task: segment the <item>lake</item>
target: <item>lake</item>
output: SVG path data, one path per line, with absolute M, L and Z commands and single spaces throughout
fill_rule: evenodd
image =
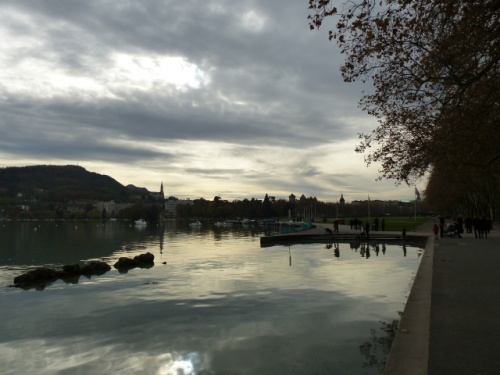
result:
M 398 319 L 398 311 L 402 311 L 419 265 L 423 246 L 384 244 L 371 245 L 337 244 L 302 244 L 261 248 L 259 239 L 264 229 L 257 227 L 215 227 L 209 223 L 194 229 L 186 223 L 167 221 L 160 225 L 137 227 L 125 222 L 0 222 L 0 373 L 4 375 L 31 374 L 78 374 L 237 375 L 380 374 L 386 357 L 391 334 L 384 325 Z M 103 260 L 112 266 L 120 256 L 132 257 L 147 252 L 155 254 L 155 265 L 148 269 L 135 268 L 123 274 L 114 269 L 102 275 L 65 282 L 60 280 L 41 288 L 23 289 L 9 286 L 15 276 L 40 265 L 59 266 L 91 260 Z

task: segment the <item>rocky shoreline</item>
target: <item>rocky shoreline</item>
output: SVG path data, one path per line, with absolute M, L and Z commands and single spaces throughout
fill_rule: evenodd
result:
M 90 261 L 83 265 L 77 264 L 65 265 L 61 268 L 39 267 L 29 271 L 14 278 L 14 283 L 11 287 L 19 287 L 25 289 L 30 289 L 34 288 L 38 290 L 42 290 L 48 285 L 60 279 L 68 283 L 77 283 L 81 275 L 89 278 L 93 276 L 100 276 L 113 269 L 110 265 L 102 261 Z M 147 253 L 138 255 L 133 258 L 125 257 L 120 257 L 113 267 L 121 273 L 125 273 L 134 268 L 150 268 L 154 266 L 154 255 L 148 252 Z

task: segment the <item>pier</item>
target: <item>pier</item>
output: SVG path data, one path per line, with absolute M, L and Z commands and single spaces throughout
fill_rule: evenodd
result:
M 363 237 L 360 230 L 350 229 L 350 226 L 344 225 L 339 225 L 339 233 L 328 233 L 324 230 L 327 228 L 331 229 L 331 225 L 315 224 L 313 228 L 306 230 L 292 232 L 281 234 L 268 235 L 260 237 L 260 243 L 261 247 L 268 247 L 276 245 L 286 245 L 304 243 L 340 243 L 365 242 L 406 243 L 412 243 L 419 242 L 425 244 L 426 238 L 419 234 L 415 234 L 412 232 L 407 233 L 404 240 L 401 232 L 387 231 L 370 231 L 369 237 Z

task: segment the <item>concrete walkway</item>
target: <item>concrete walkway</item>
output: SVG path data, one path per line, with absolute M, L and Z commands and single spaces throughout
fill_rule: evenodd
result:
M 476 239 L 473 234 L 464 234 L 462 239 L 456 238 L 442 238 L 434 240 L 431 230 L 432 222 L 428 222 L 417 231 L 429 237 L 423 258 L 415 279 L 384 373 L 386 375 L 418 375 L 422 374 L 437 375 L 473 375 L 500 374 L 500 232 L 497 224 L 486 239 Z

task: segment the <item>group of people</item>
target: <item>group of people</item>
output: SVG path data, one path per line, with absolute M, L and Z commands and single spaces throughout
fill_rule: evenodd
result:
M 435 238 L 450 236 L 461 238 L 464 231 L 464 225 L 465 227 L 465 232 L 470 234 L 474 232 L 475 238 L 487 238 L 489 233 L 492 228 L 492 221 L 484 217 L 477 217 L 471 218 L 469 217 L 464 220 L 462 217 L 457 217 L 453 222 L 446 225 L 445 218 L 442 216 L 439 217 L 439 224 L 434 222 L 433 231 Z
M 349 220 L 349 224 L 352 231 L 353 229 L 357 230 L 362 230 L 369 232 L 370 230 L 379 231 L 380 226 L 382 231 L 385 231 L 385 218 L 383 217 L 379 220 L 380 219 L 376 216 L 371 225 L 368 221 L 363 225 L 363 221 L 357 218 Z

